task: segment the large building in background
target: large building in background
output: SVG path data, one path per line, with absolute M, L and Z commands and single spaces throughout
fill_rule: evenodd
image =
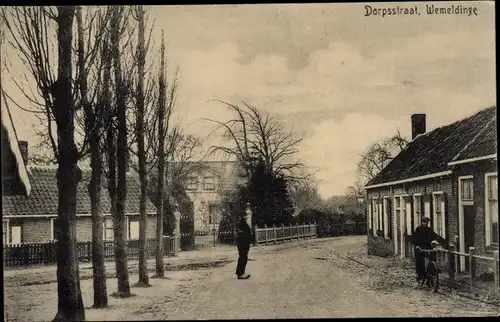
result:
M 186 192 L 193 203 L 194 213 L 194 223 L 195 233 L 200 234 L 210 234 L 213 228 L 217 229 L 221 218 L 221 201 L 228 191 L 234 190 L 239 183 L 243 183 L 246 179 L 245 173 L 241 168 L 236 161 L 204 161 L 200 162 L 196 162 L 196 166 L 192 166 L 186 175 L 184 185 Z

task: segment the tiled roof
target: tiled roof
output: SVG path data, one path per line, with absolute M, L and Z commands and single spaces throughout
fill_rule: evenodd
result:
M 58 207 L 58 192 L 55 167 L 35 166 L 29 166 L 29 176 L 32 188 L 30 197 L 22 196 L 2 196 L 2 215 L 23 216 L 57 215 Z M 88 192 L 88 185 L 90 181 L 91 169 L 82 169 L 82 178 L 78 185 L 77 192 L 77 214 L 91 214 L 91 209 L 90 198 Z M 128 175 L 127 186 L 127 192 L 125 213 L 130 214 L 134 214 L 139 213 L 140 187 L 139 182 L 134 178 Z M 101 210 L 103 214 L 109 214 L 111 211 L 111 206 L 107 188 L 107 183 L 104 178 L 101 193 Z M 156 209 L 148 197 L 146 205 L 147 212 L 151 214 L 156 214 Z
M 497 153 L 497 131 L 496 116 L 495 119 L 486 126 L 470 144 L 465 147 L 452 161 L 458 161 L 470 159 L 492 155 Z
M 417 177 L 449 170 L 448 163 L 464 149 L 468 143 L 472 141 L 477 135 L 487 124 L 491 120 L 496 117 L 496 107 L 495 106 L 482 110 L 469 117 L 445 126 L 436 129 L 418 137 L 414 140 L 402 151 L 376 176 L 366 186 L 385 183 Z

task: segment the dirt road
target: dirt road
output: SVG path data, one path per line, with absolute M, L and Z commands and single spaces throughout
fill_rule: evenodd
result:
M 364 237 L 342 237 L 326 241 L 320 241 L 302 244 L 298 247 L 277 247 L 269 250 L 261 249 L 254 251 L 253 260 L 248 263 L 248 270 L 253 276 L 248 280 L 236 280 L 234 274 L 234 263 L 214 270 L 207 279 L 198 283 L 188 299 L 176 311 L 157 317 L 164 319 L 225 319 L 266 318 L 383 317 L 473 315 L 494 314 L 499 312 L 493 307 L 480 311 L 474 308 L 481 306 L 476 302 L 464 303 L 464 299 L 452 299 L 445 295 L 433 294 L 423 290 L 415 290 L 411 289 L 407 292 L 386 294 L 368 289 L 366 283 L 344 265 L 338 265 L 342 259 L 335 255 L 343 250 L 358 246 Z
M 250 280 L 237 280 L 234 275 L 235 261 L 221 267 L 187 268 L 168 272 L 169 280 L 154 280 L 151 288 L 133 288 L 134 297 L 124 300 L 110 299 L 110 308 L 101 310 L 86 309 L 87 320 L 116 320 L 221 319 L 355 317 L 478 316 L 497 315 L 500 308 L 449 294 L 436 294 L 416 288 L 412 283 L 392 283 L 390 287 L 379 289 L 373 287 L 383 281 L 387 285 L 387 279 L 381 279 L 381 275 L 387 275 L 383 270 L 369 269 L 358 263 L 346 259 L 346 252 L 353 257 L 358 249 L 359 256 L 366 256 L 366 236 L 353 236 L 327 239 L 309 240 L 284 244 L 251 248 L 247 271 L 253 275 Z M 11 321 L 33 321 L 48 320 L 52 318 L 56 307 L 56 284 L 48 280 L 49 284 L 25 286 L 13 280 L 5 288 L 5 309 Z M 194 261 L 199 256 L 236 260 L 236 248 L 219 248 L 214 252 L 185 253 L 183 261 Z M 91 301 L 91 280 L 83 280 L 82 291 L 87 308 Z M 370 261 L 371 266 L 388 260 L 379 258 L 362 258 L 365 262 Z M 114 289 L 116 281 L 108 278 L 109 290 Z M 32 298 L 26 294 L 38 294 Z M 131 274 L 131 279 L 135 280 L 136 276 Z

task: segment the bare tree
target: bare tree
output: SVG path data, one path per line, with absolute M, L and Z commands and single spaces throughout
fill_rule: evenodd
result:
M 243 107 L 225 102 L 219 101 L 235 112 L 235 118 L 225 122 L 207 119 L 217 124 L 217 129 L 223 129 L 225 135 L 232 143 L 228 146 L 219 145 L 210 147 L 209 154 L 213 154 L 219 152 L 229 155 L 234 156 L 243 167 L 249 176 L 255 164 L 256 160 L 262 160 L 267 170 L 277 176 L 282 174 L 288 182 L 301 181 L 310 175 L 297 175 L 297 170 L 303 169 L 303 164 L 299 162 L 294 162 L 291 160 L 298 151 L 298 147 L 304 138 L 298 136 L 293 132 L 286 131 L 283 124 L 275 117 L 266 112 L 262 111 L 255 107 L 243 102 Z
M 127 80 L 124 80 L 122 68 L 122 51 L 120 41 L 127 18 L 124 7 L 120 6 L 112 6 L 111 29 L 111 53 L 113 61 L 113 65 L 115 86 L 116 111 L 117 115 L 116 121 L 117 125 L 117 130 L 116 143 L 114 140 L 115 136 L 108 132 L 109 139 L 112 146 L 110 146 L 110 160 L 116 158 L 116 163 L 109 162 L 110 172 L 110 176 L 117 170 L 116 193 L 116 204 L 114 216 L 115 263 L 118 280 L 118 290 L 115 295 L 119 297 L 131 297 L 130 288 L 127 259 L 125 234 L 126 234 L 125 210 L 127 189 L 126 182 L 126 176 L 128 160 L 127 127 L 127 96 L 129 88 Z M 115 151 L 114 144 L 116 144 L 116 151 Z
M 44 124 L 43 131 L 47 150 L 51 152 L 54 161 L 59 165 L 57 173 L 59 195 L 58 216 L 56 235 L 58 242 L 58 311 L 55 320 L 84 320 L 84 310 L 81 296 L 76 251 L 76 187 L 82 175 L 76 163 L 85 157 L 88 151 L 90 134 L 97 123 L 89 116 L 98 84 L 89 84 L 91 72 L 96 70 L 96 59 L 104 24 L 96 23 L 100 14 L 99 10 L 92 12 L 88 11 L 86 24 L 84 27 L 81 11 L 77 11 L 75 7 L 32 7 L 2 8 L 2 19 L 11 36 L 9 42 L 19 55 L 18 56 L 28 69 L 29 76 L 24 74 L 24 79 L 28 81 L 28 86 L 23 86 L 16 78 L 12 79 L 23 95 L 37 109 L 28 111 L 35 113 Z M 78 133 L 78 117 L 86 114 L 85 133 Z M 75 15 L 77 19 L 77 50 L 73 51 L 73 28 Z M 78 68 L 73 73 L 73 56 L 76 52 L 78 59 Z M 29 80 L 36 81 L 36 92 L 30 87 Z M 18 107 L 27 110 L 18 104 L 4 91 L 2 95 L 10 98 Z M 78 145 L 77 135 L 84 138 Z M 51 61 L 52 57 L 57 57 L 57 62 Z M 102 295 L 102 289 L 96 291 Z
M 106 40 L 94 48 L 86 48 L 82 12 L 81 6 L 77 11 L 78 59 L 78 67 L 79 73 L 78 84 L 80 92 L 80 102 L 84 110 L 85 137 L 88 137 L 90 157 L 90 163 L 92 170 L 91 178 L 88 188 L 91 204 L 92 226 L 92 251 L 94 298 L 94 308 L 100 308 L 107 307 L 108 303 L 104 257 L 103 226 L 103 220 L 101 206 L 101 195 L 103 168 L 102 151 L 100 139 L 106 129 L 104 125 L 104 112 L 106 104 L 109 104 L 109 86 L 111 62 L 109 52 L 109 44 Z M 88 81 L 90 71 L 87 69 L 88 57 L 86 50 L 94 49 L 93 58 L 100 54 L 100 59 L 96 73 L 95 96 L 89 98 Z M 103 12 L 99 11 L 91 19 L 93 24 L 97 25 L 98 32 L 97 36 L 100 41 L 106 34 L 110 11 L 106 10 Z
M 401 135 L 399 129 L 396 134 L 388 138 L 383 139 L 373 143 L 364 154 L 361 154 L 361 159 L 358 163 L 357 168 L 359 185 L 363 186 L 377 175 L 383 168 L 389 164 L 393 157 L 405 148 L 409 141 Z

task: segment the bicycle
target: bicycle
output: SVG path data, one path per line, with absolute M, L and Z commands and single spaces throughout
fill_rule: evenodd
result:
M 426 266 L 426 269 L 424 277 L 421 282 L 421 286 L 422 288 L 427 281 L 428 286 L 436 293 L 438 291 L 439 285 L 439 270 L 436 261 L 433 260 L 427 256 L 425 258 L 428 263 Z M 417 248 L 419 252 L 428 253 L 433 253 L 437 252 L 437 248 L 436 247 L 432 249 L 429 250 L 423 249 L 417 246 Z

